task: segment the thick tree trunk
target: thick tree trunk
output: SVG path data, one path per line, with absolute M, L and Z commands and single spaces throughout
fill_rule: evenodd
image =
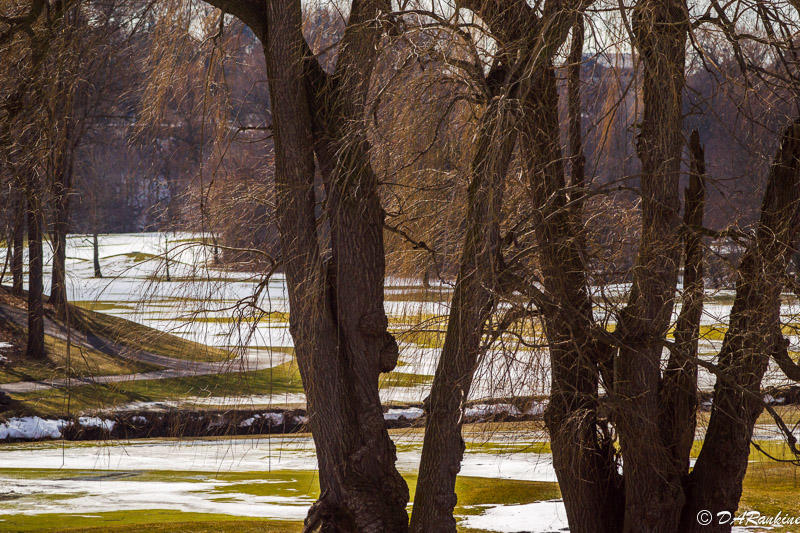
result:
M 518 112 L 514 103 L 499 97 L 485 111 L 472 171 L 473 175 L 467 199 L 466 235 L 443 348 L 429 398 L 425 435 L 410 530 L 417 532 L 454 532 L 456 526 L 452 511 L 456 503 L 455 482 L 464 452 L 461 430 L 463 410 L 481 353 L 481 342 L 484 325 L 494 307 L 495 293 L 500 272 L 499 256 L 500 234 L 499 227 L 505 178 L 516 138 L 513 128 Z
M 679 179 L 682 145 L 682 98 L 684 83 L 685 46 L 688 30 L 688 11 L 684 0 L 639 0 L 634 9 L 634 43 L 642 59 L 644 108 L 637 148 L 641 163 L 642 233 L 629 301 L 618 320 L 619 354 L 616 360 L 613 393 L 615 408 L 614 420 L 619 433 L 624 465 L 625 487 L 625 532 L 673 532 L 677 530 L 684 498 L 680 472 L 675 469 L 666 446 L 661 437 L 659 390 L 661 378 L 660 365 L 664 343 L 674 303 L 681 252 Z
M 594 325 L 583 251 L 581 199 L 583 191 L 579 125 L 571 133 L 573 173 L 573 201 L 568 203 L 565 173 L 559 141 L 558 102 L 555 73 L 551 67 L 537 73 L 537 85 L 526 101 L 521 142 L 532 199 L 539 214 L 535 231 L 542 282 L 551 305 L 542 306 L 552 370 L 550 401 L 544 418 L 550 434 L 554 465 L 564 500 L 571 532 L 611 532 L 620 530 L 623 515 L 621 480 L 617 473 L 611 439 L 600 439 L 598 413 L 599 360 L 606 358 L 608 349 L 591 338 Z
M 11 263 L 12 283 L 12 293 L 17 296 L 21 296 L 23 289 L 23 255 L 25 224 L 27 204 L 24 192 L 21 190 L 17 190 L 12 193 L 14 200 L 14 214 L 12 234 L 12 259 Z
M 780 330 L 780 298 L 785 272 L 800 228 L 800 121 L 796 121 L 785 132 L 770 173 L 755 239 L 743 258 L 738 273 L 736 292 L 729 325 L 719 357 L 719 367 L 711 416 L 703 447 L 689 479 L 688 498 L 681 525 L 682 531 L 730 531 L 732 525 L 713 522 L 708 528 L 699 525 L 696 518 L 699 510 L 709 510 L 715 518 L 722 511 L 734 513 L 738 507 L 750 451 L 750 441 L 755 423 L 763 408 L 761 385 L 771 352 L 786 344 Z
M 39 196 L 39 192 L 35 186 L 29 182 L 28 189 L 28 208 L 27 212 L 28 224 L 29 272 L 28 305 L 28 328 L 26 356 L 31 359 L 41 359 L 45 358 L 44 336 L 43 282 L 42 213 Z
M 94 233 L 92 238 L 93 246 L 93 258 L 94 278 L 102 278 L 102 274 L 101 267 L 99 259 L 99 247 L 98 234 Z
M 387 321 L 383 308 L 383 272 L 382 213 L 375 194 L 376 179 L 369 168 L 364 145 L 357 139 L 347 146 L 339 142 L 337 129 L 330 129 L 340 158 L 328 181 L 328 198 L 332 229 L 333 261 L 324 266 L 321 259 L 314 210 L 314 132 L 302 53 L 306 48 L 302 35 L 300 2 L 293 0 L 283 0 L 267 3 L 268 28 L 264 42 L 270 86 L 275 140 L 278 218 L 291 310 L 291 331 L 304 384 L 320 470 L 321 497 L 306 517 L 306 530 L 377 532 L 406 531 L 408 488 L 395 468 L 396 452 L 386 430 L 378 393 L 378 374 L 395 366 L 398 348 L 386 330 Z M 334 118 L 339 112 L 353 117 L 339 98 L 356 98 L 353 113 L 359 112 L 358 96 L 345 89 L 334 97 Z M 352 42 L 344 41 L 354 54 L 375 53 L 361 48 L 357 35 Z M 362 9 L 354 5 L 351 12 L 357 18 Z

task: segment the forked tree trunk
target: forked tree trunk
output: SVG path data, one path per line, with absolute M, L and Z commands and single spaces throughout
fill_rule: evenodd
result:
M 26 212 L 27 203 L 24 192 L 20 188 L 11 193 L 14 200 L 14 214 L 12 234 L 12 258 L 11 262 L 12 284 L 12 293 L 17 296 L 21 296 L 23 291 L 23 254 Z
M 38 189 L 33 182 L 35 178 L 30 178 L 28 185 L 27 211 L 28 225 L 29 271 L 28 306 L 28 324 L 26 356 L 30 359 L 41 359 L 45 358 L 44 337 L 43 280 L 42 213 Z
M 481 342 L 484 326 L 493 309 L 502 276 L 506 274 L 501 257 L 499 230 L 503 191 L 506 175 L 517 137 L 521 115 L 518 101 L 524 101 L 537 89 L 531 81 L 531 74 L 548 64 L 566 38 L 574 21 L 587 2 L 547 2 L 541 18 L 525 3 L 500 3 L 477 0 L 465 2 L 465 6 L 476 12 L 489 26 L 497 39 L 504 65 L 498 72 L 505 81 L 495 93 L 504 93 L 491 101 L 481 121 L 472 167 L 472 179 L 468 193 L 466 235 L 443 348 L 430 394 L 424 441 L 411 527 L 414 532 L 455 531 L 455 521 L 452 514 L 456 502 L 455 481 L 463 457 L 464 445 L 461 434 L 463 410 L 481 354 Z
M 551 304 L 542 307 L 552 369 L 550 402 L 545 413 L 545 421 L 550 434 L 554 465 L 563 496 L 571 532 L 614 532 L 621 528 L 623 511 L 621 479 L 616 470 L 611 439 L 602 438 L 598 429 L 598 402 L 599 366 L 608 356 L 609 349 L 592 338 L 594 324 L 583 250 L 581 199 L 583 192 L 580 141 L 580 131 L 572 130 L 573 195 L 567 199 L 565 173 L 559 140 L 558 99 L 555 73 L 549 66 L 536 73 L 537 85 L 526 101 L 521 144 L 532 198 L 539 214 L 535 231 L 542 282 Z
M 301 31 L 301 8 L 298 0 L 281 0 L 267 4 L 268 29 L 263 41 L 267 64 L 275 140 L 278 219 L 291 308 L 290 327 L 303 380 L 320 470 L 321 496 L 306 518 L 306 530 L 377 532 L 406 531 L 407 525 L 406 503 L 409 495 L 405 483 L 394 466 L 396 452 L 385 428 L 378 392 L 378 374 L 395 366 L 397 345 L 386 331 L 387 323 L 383 308 L 383 274 L 382 213 L 374 190 L 375 184 L 362 144 L 343 145 L 334 138 L 343 166 L 330 175 L 328 195 L 333 233 L 333 263 L 322 264 L 314 210 L 314 151 L 315 143 L 303 52 L 306 48 Z M 356 35 L 350 44 L 353 54 L 375 53 L 362 47 Z M 354 98 L 357 113 L 359 97 L 342 88 L 341 98 Z M 361 10 L 356 4 L 350 11 L 357 17 Z M 339 101 L 333 109 L 348 113 Z
M 681 252 L 679 179 L 682 147 L 682 98 L 684 85 L 685 47 L 689 26 L 686 0 L 639 0 L 634 8 L 634 42 L 642 61 L 642 80 L 644 106 L 637 148 L 641 162 L 642 232 L 628 303 L 618 319 L 619 354 L 616 360 L 613 391 L 614 421 L 619 432 L 625 479 L 625 533 L 677 531 L 684 500 L 681 473 L 675 469 L 666 445 L 661 438 L 659 389 L 661 378 L 661 357 L 674 303 Z
M 306 530 L 386 532 L 407 530 L 408 487 L 394 467 L 395 449 L 385 429 L 378 393 L 378 374 L 394 367 L 398 351 L 393 338 L 386 332 L 387 322 L 383 309 L 383 269 L 382 214 L 375 192 L 376 181 L 368 162 L 360 128 L 369 75 L 381 29 L 376 19 L 380 11 L 390 11 L 382 2 L 354 2 L 333 81 L 326 79 L 315 59 L 307 57 L 308 47 L 301 33 L 301 6 L 298 0 L 280 0 L 265 3 L 247 0 L 208 0 L 212 4 L 242 19 L 261 40 L 266 58 L 270 92 L 276 161 L 277 217 L 291 310 L 290 327 L 307 398 L 311 429 L 319 462 L 321 495 L 306 519 Z M 332 228 L 332 261 L 323 264 L 315 210 L 315 149 L 326 184 L 329 218 Z
M 719 357 L 719 367 L 711 416 L 702 449 L 689 479 L 688 502 L 683 514 L 681 530 L 689 532 L 730 532 L 731 525 L 714 523 L 706 527 L 699 526 L 695 517 L 700 510 L 709 510 L 715 518 L 721 511 L 736 512 L 742 492 L 742 482 L 747 468 L 754 425 L 763 408 L 761 385 L 771 353 L 786 346 L 780 330 L 780 298 L 784 276 L 800 230 L 800 119 L 786 129 L 770 172 L 755 238 L 742 259 L 738 272 L 735 297 L 729 325 Z
M 372 528 L 393 531 L 406 530 L 408 525 L 406 507 L 409 497 L 407 485 L 395 468 L 396 452 L 385 425 L 379 393 L 379 375 L 395 368 L 399 351 L 395 339 L 388 332 L 388 321 L 384 309 L 385 255 L 383 236 L 384 214 L 377 191 L 378 182 L 370 163 L 365 121 L 367 96 L 377 50 L 382 33 L 382 15 L 391 11 L 391 4 L 383 0 L 356 0 L 351 3 L 349 21 L 339 48 L 336 70 L 323 93 L 328 105 L 317 104 L 314 112 L 323 116 L 324 130 L 316 132 L 316 148 L 326 192 L 326 208 L 331 231 L 332 260 L 328 267 L 328 283 L 334 299 L 334 318 L 338 329 L 341 371 L 348 381 L 348 390 L 340 401 L 354 416 L 352 433 L 346 433 L 344 454 L 348 457 L 337 476 L 345 492 L 345 507 L 355 514 L 360 530 Z M 335 163 L 328 160 L 333 150 Z

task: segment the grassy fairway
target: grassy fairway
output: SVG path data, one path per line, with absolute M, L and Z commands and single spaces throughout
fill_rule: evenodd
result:
M 114 342 L 133 349 L 141 350 L 175 358 L 199 361 L 223 361 L 229 359 L 233 356 L 229 351 L 187 340 L 134 322 L 110 315 L 91 311 L 72 305 L 72 319 L 74 326 L 84 332 L 108 339 Z
M 45 381 L 56 378 L 81 377 L 96 375 L 117 375 L 144 372 L 161 368 L 154 365 L 118 358 L 95 349 L 79 346 L 71 346 L 68 354 L 65 340 L 45 335 L 45 345 L 48 356 L 47 361 L 34 361 L 23 359 L 17 361 L 12 365 L 0 367 L 0 383 L 9 383 L 21 381 Z
M 216 396 L 234 398 L 251 394 L 270 394 L 275 395 L 303 392 L 297 365 L 292 361 L 264 370 L 237 373 L 236 372 L 154 380 L 129 381 L 117 383 L 73 386 L 70 390 L 62 389 L 55 389 L 12 395 L 40 416 L 59 416 L 64 414 L 64 409 L 68 400 L 73 413 L 110 408 L 134 402 L 159 402 L 182 399 L 188 397 L 205 397 Z

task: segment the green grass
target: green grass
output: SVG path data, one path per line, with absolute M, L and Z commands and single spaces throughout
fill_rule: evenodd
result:
M 63 416 L 69 403 L 70 413 L 75 413 L 106 409 L 135 402 L 157 402 L 182 399 L 188 397 L 245 397 L 249 395 L 274 395 L 276 404 L 281 403 L 280 395 L 290 393 L 304 393 L 297 363 L 293 360 L 268 369 L 246 372 L 235 372 L 154 380 L 127 381 L 118 383 L 77 385 L 68 389 L 52 389 L 13 395 L 15 399 L 23 402 L 27 410 L 42 416 Z M 385 376 L 381 383 L 381 387 L 422 385 L 431 383 L 432 376 L 394 372 Z
M 427 290 L 416 287 L 401 290 L 393 290 L 385 291 L 384 298 L 385 301 L 427 302 L 449 302 L 452 296 L 452 290 L 448 289 L 444 290 Z M 386 287 L 389 289 L 395 289 L 395 287 Z
M 60 339 L 46 335 L 45 344 L 47 355 L 47 361 L 33 361 L 25 359 L 16 360 L 12 366 L 0 367 L 0 383 L 9 383 L 21 381 L 45 381 L 57 378 L 128 374 L 158 369 L 158 366 L 123 359 L 106 354 L 94 349 L 74 345 L 70 347 L 69 361 L 67 354 L 67 343 Z
M 167 531 L 300 531 L 301 522 L 258 519 L 218 514 L 192 513 L 168 510 L 93 512 L 88 508 L 85 513 L 56 513 L 33 515 L 0 515 L 0 529 L 15 531 L 57 530 L 82 531 L 140 531 L 144 530 Z M 319 496 L 317 472 L 309 470 L 234 473 L 198 472 L 138 472 L 122 479 L 132 481 L 198 482 L 213 479 L 224 483 L 209 493 L 212 498 L 217 495 L 217 501 L 225 501 L 236 495 L 302 497 L 311 502 Z M 482 505 L 529 503 L 561 497 L 556 483 L 481 478 L 461 476 L 455 485 L 459 500 L 455 510 L 456 515 L 478 514 Z M 88 477 L 96 477 L 98 472 L 75 470 L 45 470 L 39 471 L 2 469 L 0 473 L 7 477 L 58 479 Z M 417 479 L 416 474 L 405 474 L 412 500 Z
M 177 511 L 155 510 L 123 511 L 92 513 L 94 512 L 63 514 L 59 513 L 28 515 L 0 515 L 0 529 L 7 531 L 59 531 L 82 532 L 138 532 L 207 533 L 227 532 L 240 533 L 273 533 L 298 532 L 302 530 L 302 522 L 273 520 L 208 513 L 189 513 Z
M 257 322 L 261 323 L 265 322 L 270 323 L 284 323 L 288 324 L 289 318 L 289 314 L 285 312 L 273 311 L 258 317 L 248 316 L 236 317 L 238 316 L 194 316 L 186 322 L 199 323 L 210 323 L 235 325 L 241 323 L 253 323 Z M 167 321 L 172 321 L 176 319 L 172 318 L 156 318 L 152 320 Z
M 440 331 L 433 331 L 429 330 L 419 331 L 408 331 L 396 330 L 392 332 L 396 337 L 399 342 L 414 344 L 422 348 L 429 348 L 438 349 L 443 346 L 445 337 L 445 325 Z
M 203 361 L 223 361 L 232 357 L 231 353 L 222 349 L 208 346 L 181 338 L 131 321 L 105 314 L 90 311 L 76 306 L 71 306 L 71 319 L 77 329 L 103 337 L 125 346 L 175 358 Z
M 72 304 L 86 310 L 98 312 L 120 310 L 135 311 L 136 309 L 135 304 L 131 303 L 126 303 L 109 300 L 91 300 L 87 301 L 71 301 Z
M 383 374 L 380 380 L 380 388 L 397 387 L 409 387 L 432 384 L 433 379 L 432 375 L 406 373 L 402 372 L 392 372 L 388 374 Z
M 30 410 L 42 416 L 59 416 L 65 414 L 68 402 L 72 413 L 83 412 L 109 408 L 134 402 L 155 402 L 179 399 L 192 396 L 204 397 L 210 396 L 236 397 L 251 394 L 269 394 L 298 393 L 303 391 L 298 369 L 294 362 L 288 362 L 273 368 L 248 372 L 218 374 L 154 380 L 128 381 L 119 383 L 83 385 L 73 387 L 69 390 L 63 389 L 55 389 L 12 395 Z

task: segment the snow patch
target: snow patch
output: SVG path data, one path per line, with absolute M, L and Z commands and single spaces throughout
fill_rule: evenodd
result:
M 94 512 L 133 510 L 164 509 L 200 513 L 221 513 L 241 516 L 264 517 L 282 520 L 302 520 L 313 500 L 306 496 L 258 496 L 235 492 L 218 492 L 236 484 L 229 482 L 211 480 L 192 482 L 128 481 L 105 480 L 100 483 L 92 480 L 74 479 L 3 479 L 4 490 L 30 497 L 17 499 L 4 505 L 3 513 L 12 514 L 71 513 L 78 509 Z M 68 494 L 67 498 L 49 500 L 37 497 L 38 494 Z M 226 497 L 224 501 L 219 501 L 222 494 Z
M 475 506 L 486 509 L 483 514 L 466 516 L 458 523 L 462 527 L 507 533 L 522 531 L 534 533 L 547 533 L 559 531 L 569 531 L 566 513 L 562 500 L 548 500 L 528 504 L 512 505 Z
M 257 414 L 244 420 L 240 422 L 239 427 L 251 427 L 256 420 L 263 419 L 268 421 L 271 426 L 275 426 L 282 425 L 285 421 L 285 417 L 283 413 L 278 413 L 268 412 L 270 413 Z
M 384 415 L 384 420 L 400 420 L 401 418 L 407 420 L 413 420 L 421 417 L 425 413 L 422 409 L 414 407 L 404 409 L 398 408 L 389 409 Z
M 100 428 L 110 433 L 113 429 L 116 424 L 116 422 L 112 420 L 102 419 L 98 417 L 79 417 L 78 421 L 81 426 L 85 428 Z
M 529 409 L 525 411 L 525 415 L 535 416 L 542 415 L 547 407 L 547 402 L 534 402 Z
M 464 417 L 476 417 L 503 414 L 518 416 L 522 414 L 517 407 L 510 404 L 498 403 L 500 404 L 477 404 L 471 407 L 464 408 Z
M 50 438 L 57 439 L 62 436 L 61 431 L 69 422 L 62 420 L 51 420 L 43 419 L 37 416 L 12 418 L 0 425 L 0 440 L 13 439 L 35 439 Z
M 769 394 L 765 394 L 763 398 L 763 400 L 766 404 L 770 405 L 777 404 L 782 404 L 785 402 L 785 398 L 780 398 L 776 399 L 776 398 Z

